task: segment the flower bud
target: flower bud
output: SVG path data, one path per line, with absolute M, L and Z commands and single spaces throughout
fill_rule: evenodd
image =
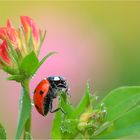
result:
M 7 22 L 7 26 L 5 27 L 0 27 L 0 67 L 1 69 L 10 71 L 13 69 L 17 71 L 19 71 L 17 74 L 20 74 L 20 67 L 19 69 L 19 65 L 24 58 L 29 54 L 32 52 L 33 52 L 38 56 L 43 40 L 44 42 L 45 32 L 44 34 L 40 31 L 35 23 L 30 17 L 26 16 L 22 16 L 20 17 L 22 25 L 20 28 L 16 28 L 12 26 L 12 23 L 8 18 Z

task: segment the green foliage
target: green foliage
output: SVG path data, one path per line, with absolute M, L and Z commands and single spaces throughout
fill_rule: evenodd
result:
M 6 133 L 4 128 L 0 123 L 0 139 L 6 139 Z
M 61 139 L 61 133 L 60 128 L 61 130 L 60 125 L 61 127 L 62 115 L 61 117 L 62 113 L 59 111 L 58 110 L 55 114 L 55 117 L 53 121 L 52 128 L 52 132 L 51 136 L 52 134 L 52 139 Z
M 65 122 L 65 118 L 66 120 L 72 118 L 72 120 L 74 116 L 73 114 L 74 110 L 73 106 L 72 106 L 67 98 L 67 97 L 66 93 L 62 93 L 60 94 L 60 98 L 59 107 L 60 107 L 64 110 L 65 114 L 60 111 L 57 112 L 54 119 L 53 123 L 52 132 L 52 138 L 55 139 L 60 139 L 64 137 L 63 132 L 64 132 L 64 128 L 65 126 L 63 125 L 67 125 L 68 127 L 67 123 L 63 123 L 63 119 Z M 68 131 L 70 132 L 73 130 Z M 67 130 L 67 127 L 66 128 Z
M 137 104 L 140 100 L 140 87 L 138 86 L 131 86 L 129 87 L 124 87 L 118 88 L 110 92 L 101 102 L 101 104 L 105 104 L 104 105 L 107 109 L 106 121 L 111 121 L 117 118 L 125 113 Z
M 70 103 L 69 99 L 67 97 L 66 93 L 64 93 L 60 94 L 59 107 L 60 107 L 67 113 L 65 114 L 59 111 L 56 114 L 53 122 L 52 131 L 52 139 L 72 139 L 77 136 L 78 130 L 77 126 L 78 124 L 78 115 L 80 115 L 85 109 L 89 103 L 89 91 L 88 89 L 89 87 L 87 82 L 86 88 L 85 95 L 82 99 L 82 100 L 78 106 L 77 106 L 75 110 L 74 108 Z
M 114 139 L 116 138 L 120 138 L 124 136 L 128 136 L 133 134 L 134 136 L 134 133 L 137 137 L 139 135 L 140 127 L 140 117 L 139 119 L 140 113 L 140 106 L 137 106 L 120 117 L 112 122 L 112 125 L 111 125 L 102 133 L 95 138 L 102 138 L 106 139 L 110 138 Z
M 81 138 L 88 139 L 116 139 L 132 135 L 139 137 L 140 125 L 140 108 L 139 104 L 140 98 L 140 88 L 139 86 L 135 86 L 125 87 L 119 88 L 112 91 L 100 102 L 95 106 L 95 104 L 93 107 L 93 102 L 97 101 L 95 96 L 91 96 L 89 93 L 89 88 L 87 83 L 85 94 L 80 103 L 75 107 L 72 106 L 66 96 L 66 94 L 61 94 L 60 96 L 59 107 L 63 108 L 65 112 L 68 112 L 68 114 L 64 114 L 61 112 L 57 112 L 54 119 L 52 129 L 52 139 L 76 139 L 77 137 L 81 139 Z
M 107 114 L 105 119 L 104 122 L 110 122 L 107 124 L 109 124 L 105 131 L 103 131 L 95 137 L 97 138 L 119 138 L 124 136 L 128 136 L 132 134 L 138 135 L 138 131 L 140 130 L 140 117 L 139 119 L 140 111 L 139 103 L 140 99 L 140 87 L 138 86 L 131 86 L 129 87 L 124 87 L 116 89 L 110 92 L 97 106 L 98 107 L 103 103 L 107 110 Z

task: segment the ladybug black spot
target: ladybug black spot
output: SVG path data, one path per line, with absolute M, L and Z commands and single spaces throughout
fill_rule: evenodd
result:
M 42 95 L 44 93 L 41 89 L 40 91 L 40 95 Z
M 40 108 L 36 105 L 34 106 L 38 109 Z

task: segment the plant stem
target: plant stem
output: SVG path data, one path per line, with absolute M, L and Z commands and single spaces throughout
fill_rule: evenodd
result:
M 31 104 L 31 102 L 30 96 L 29 92 L 30 94 L 29 85 L 30 80 L 29 79 L 25 79 L 21 84 L 23 89 L 23 94 L 27 94 L 26 95 L 30 101 Z M 29 115 L 29 116 L 25 124 L 24 129 L 24 140 L 25 138 L 25 133 L 28 132 L 30 133 L 31 125 L 31 111 Z
M 16 139 L 20 139 L 21 136 L 23 131 L 24 131 L 24 138 L 26 138 L 26 133 L 27 131 L 30 135 L 31 118 L 31 101 L 29 91 L 29 85 L 30 79 L 28 78 L 29 79 L 24 79 L 21 83 L 22 88 L 22 92 L 20 98 L 20 106 L 19 110 L 20 110 L 17 128 L 16 133 L 15 139 L 18 140 Z

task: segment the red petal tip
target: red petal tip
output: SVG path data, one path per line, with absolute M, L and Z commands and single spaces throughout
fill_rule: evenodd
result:
M 12 27 L 12 23 L 10 19 L 8 19 L 7 22 L 7 27 L 11 28 Z

